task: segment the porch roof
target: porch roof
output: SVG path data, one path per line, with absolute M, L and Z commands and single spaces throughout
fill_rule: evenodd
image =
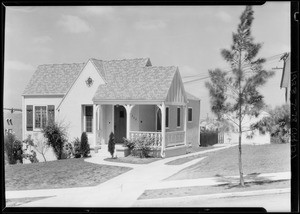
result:
M 114 74 L 113 76 L 112 81 L 104 85 L 100 85 L 97 90 L 95 94 L 93 99 L 94 103 L 101 102 L 113 102 L 111 103 L 120 102 L 153 102 L 164 101 L 166 98 L 174 76 L 178 68 L 174 66 L 161 67 L 163 66 L 150 66 L 148 67 L 138 67 L 125 69 L 124 68 L 114 68 L 114 71 L 109 73 Z

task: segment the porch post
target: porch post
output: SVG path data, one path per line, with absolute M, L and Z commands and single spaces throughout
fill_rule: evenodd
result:
M 134 106 L 135 105 L 125 104 L 124 106 L 126 110 L 126 138 L 129 139 L 130 137 L 130 128 L 131 130 L 130 123 L 131 111 Z
M 184 112 L 184 121 L 183 119 L 184 123 L 184 143 L 186 147 L 187 145 L 187 111 L 188 107 L 187 109 L 187 104 L 183 106 Z
M 94 104 L 93 107 L 93 125 L 94 141 L 94 147 L 96 146 L 97 136 L 97 126 L 96 128 L 97 121 L 96 123 L 97 119 L 97 111 L 98 105 Z
M 162 120 L 161 124 L 162 136 L 161 156 L 164 157 L 165 157 L 165 147 L 166 139 L 165 141 L 166 137 L 165 138 L 166 134 L 166 111 L 165 104 L 163 101 L 162 104 L 160 108 L 161 110 L 162 116 L 161 120 Z

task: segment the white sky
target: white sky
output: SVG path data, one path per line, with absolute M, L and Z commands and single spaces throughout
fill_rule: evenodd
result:
M 164 66 L 171 65 L 178 66 L 184 82 L 193 79 L 183 77 L 198 74 L 202 77 L 207 77 L 209 69 L 228 67 L 220 54 L 221 48 L 229 48 L 232 43 L 232 32 L 236 31 L 240 15 L 246 6 L 118 6 L 106 7 L 7 7 L 5 29 L 5 62 L 4 85 L 4 107 L 21 108 L 21 95 L 32 74 L 39 64 L 64 63 L 85 62 L 90 58 L 94 58 L 106 60 L 117 59 L 150 57 L 153 66 Z M 266 58 L 290 51 L 290 2 L 268 2 L 261 6 L 254 6 L 254 18 L 252 32 L 256 42 L 264 42 L 259 55 Z M 280 88 L 281 70 L 275 70 L 276 74 L 262 90 L 267 104 L 274 106 L 284 104 L 284 90 Z M 211 114 L 208 92 L 204 85 L 206 79 L 185 84 L 185 89 L 201 99 L 201 119 Z M 275 57 L 265 63 L 265 68 L 270 69 L 276 67 L 282 67 L 282 63 Z

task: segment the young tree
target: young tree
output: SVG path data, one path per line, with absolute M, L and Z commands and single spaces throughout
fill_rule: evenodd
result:
M 88 157 L 88 156 L 90 152 L 90 147 L 88 142 L 88 138 L 86 132 L 83 132 L 81 136 L 81 140 L 80 147 L 81 153 L 83 157 Z
M 46 162 L 46 158 L 45 155 L 48 150 L 50 146 L 47 143 L 47 139 L 46 139 L 42 136 L 35 136 L 34 140 L 33 141 L 33 145 L 36 151 L 41 154 L 45 162 Z
M 209 70 L 210 81 L 205 83 L 205 84 L 209 91 L 212 112 L 215 113 L 220 121 L 225 120 L 229 120 L 237 127 L 239 135 L 238 150 L 239 150 L 238 161 L 240 180 L 240 185 L 244 186 L 242 163 L 242 150 L 241 145 L 242 133 L 247 130 L 242 130 L 242 121 L 246 115 L 251 117 L 253 116 L 257 117 L 264 104 L 263 95 L 257 90 L 266 83 L 267 79 L 273 76 L 275 72 L 263 70 L 264 58 L 255 58 L 263 44 L 258 43 L 254 43 L 254 39 L 251 34 L 251 27 L 253 19 L 253 11 L 251 6 L 246 6 L 240 18 L 240 22 L 237 29 L 237 32 L 233 33 L 233 43 L 229 50 L 223 49 L 221 54 L 225 60 L 229 63 L 231 68 L 230 71 L 222 71 L 221 69 Z
M 115 141 L 114 134 L 112 131 L 109 137 L 108 147 L 108 151 L 109 151 L 112 157 L 112 159 L 114 154 L 115 148 Z

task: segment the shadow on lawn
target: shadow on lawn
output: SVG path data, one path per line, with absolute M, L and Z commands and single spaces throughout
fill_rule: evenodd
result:
M 239 184 L 239 177 L 225 177 L 221 175 L 217 174 L 216 177 L 218 177 L 218 182 L 227 182 L 224 184 L 220 184 L 216 186 L 222 187 L 225 187 L 226 189 L 239 188 L 245 188 L 254 186 L 259 185 L 257 186 L 268 184 L 279 182 L 285 180 L 276 181 L 278 180 L 271 180 L 266 177 L 259 177 L 257 176 L 261 174 L 259 173 L 252 173 L 245 176 L 244 177 L 244 181 L 245 185 L 244 187 Z

